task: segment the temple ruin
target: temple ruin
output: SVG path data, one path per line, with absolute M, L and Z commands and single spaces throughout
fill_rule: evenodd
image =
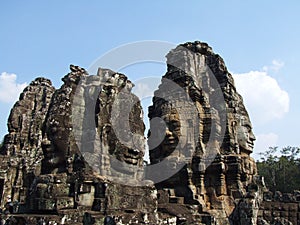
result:
M 149 111 L 150 128 L 147 139 L 144 134 L 143 112 L 140 101 L 132 92 L 134 85 L 125 75 L 108 69 L 99 68 L 97 74 L 91 75 L 85 69 L 71 65 L 70 72 L 62 79 L 63 84 L 58 90 L 53 87 L 50 80 L 43 78 L 37 78 L 26 87 L 11 111 L 8 121 L 8 133 L 5 137 L 0 153 L 0 203 L 2 210 L 2 219 L 8 224 L 85 224 L 157 224 L 182 225 L 186 224 L 215 225 L 300 224 L 299 194 L 280 196 L 272 196 L 265 185 L 262 177 L 258 175 L 255 161 L 251 156 L 255 139 L 250 119 L 241 97 L 237 92 L 232 75 L 228 71 L 222 58 L 213 52 L 211 47 L 204 43 L 196 41 L 179 45 L 167 54 L 167 71 L 154 95 Z M 150 163 L 144 163 L 145 149 L 149 149 Z

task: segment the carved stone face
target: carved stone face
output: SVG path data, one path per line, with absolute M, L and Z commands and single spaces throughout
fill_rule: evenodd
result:
M 44 140 L 42 144 L 42 146 L 44 157 L 42 165 L 42 173 L 44 174 L 61 172 L 65 170 L 66 165 L 65 160 L 65 152 L 63 151 L 59 151 L 62 149 L 55 148 L 55 146 L 51 144 L 51 142 L 47 140 Z
M 252 130 L 252 126 L 250 121 L 248 117 L 244 116 L 241 116 L 240 118 L 240 122 L 238 123 L 237 132 L 237 138 L 240 150 L 243 153 L 250 153 L 253 151 L 254 143 L 254 142 L 256 139 L 254 135 Z
M 144 129 L 142 118 L 140 116 L 141 111 L 141 107 L 137 105 L 132 106 L 132 102 L 136 101 L 135 96 L 131 94 L 125 93 L 118 94 L 118 99 L 110 93 L 106 92 L 105 96 L 102 96 L 103 92 L 100 92 L 101 104 L 99 104 L 98 122 L 97 126 L 101 128 L 99 133 L 101 142 L 107 147 L 113 161 L 116 159 L 121 162 L 125 162 L 127 164 L 135 166 L 141 166 L 143 161 L 145 142 L 143 135 Z M 111 110 L 112 106 L 116 102 L 121 102 L 123 103 L 117 106 L 123 109 L 118 112 L 114 111 L 113 113 Z M 124 121 L 128 116 L 129 111 L 129 121 Z M 120 77 L 117 81 L 122 79 L 124 83 L 124 78 Z M 117 87 L 113 89 L 118 93 Z M 113 114 L 114 119 L 109 118 Z M 116 118 L 115 114 L 119 115 Z
M 137 147 L 137 149 L 133 149 L 126 146 L 121 143 L 118 139 L 110 125 L 106 125 L 102 130 L 102 134 L 101 137 L 100 137 L 103 143 L 104 144 L 109 146 L 109 153 L 118 160 L 122 162 L 126 162 L 127 164 L 138 165 L 141 160 L 143 157 L 143 152 L 139 150 L 143 144 L 144 143 L 139 143 L 137 142 L 141 140 L 137 140 L 136 139 L 136 143 L 134 142 L 135 140 L 133 140 L 134 143 Z
M 170 110 L 170 114 L 164 115 L 161 117 L 165 122 L 166 124 L 165 137 L 162 143 L 162 148 L 164 152 L 164 153 L 168 155 L 172 153 L 172 152 L 176 147 L 178 143 L 180 135 L 180 120 L 177 112 L 171 111 Z

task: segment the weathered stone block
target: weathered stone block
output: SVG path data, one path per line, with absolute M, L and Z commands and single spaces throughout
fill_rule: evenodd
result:
M 37 209 L 43 211 L 52 211 L 56 210 L 56 200 L 54 199 L 38 198 L 36 199 L 37 205 Z
M 73 209 L 74 207 L 74 198 L 70 197 L 60 197 L 56 199 L 56 207 L 58 210 L 65 209 Z
M 52 186 L 52 190 L 51 190 L 53 194 L 51 195 L 54 197 L 67 197 L 69 194 L 70 190 L 69 190 L 70 188 L 68 184 L 64 183 L 59 183 L 61 184 L 53 184 Z
M 92 208 L 94 199 L 94 193 L 85 193 L 83 194 L 79 194 L 78 199 L 79 197 L 79 202 L 77 203 L 81 206 L 84 206 Z

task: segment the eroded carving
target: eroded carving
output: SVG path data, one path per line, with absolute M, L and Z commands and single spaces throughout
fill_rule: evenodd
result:
M 18 217 L 11 216 L 11 220 L 25 221 L 29 224 L 35 224 L 39 221 L 60 224 L 74 223 L 87 224 L 99 223 L 136 224 L 257 224 L 265 222 L 287 222 L 286 219 L 272 218 L 271 213 L 279 213 L 278 208 L 284 206 L 287 213 L 284 217 L 297 224 L 298 195 L 277 194 L 276 198 L 266 193 L 262 204 L 264 182 L 257 174 L 256 162 L 250 157 L 255 139 L 250 120 L 241 96 L 237 93 L 232 76 L 228 71 L 222 58 L 213 52 L 207 44 L 195 41 L 183 44 L 170 51 L 167 56 L 168 69 L 153 99 L 153 104 L 149 109 L 150 127 L 148 144 L 150 151 L 150 166 L 158 165 L 164 162 L 169 174 L 162 170 L 150 171 L 148 175 L 153 178 L 167 174 L 166 179 L 160 181 L 154 186 L 151 182 L 143 181 L 144 170 L 149 171 L 143 164 L 143 158 L 145 151 L 144 125 L 142 119 L 142 110 L 139 99 L 131 93 L 133 85 L 125 75 L 106 69 L 99 68 L 97 75 L 88 75 L 85 69 L 70 65 L 71 72 L 64 77 L 62 87 L 55 91 L 48 79 L 38 78 L 26 88 L 11 113 L 8 124 L 9 130 L 1 150 L 0 185 L 2 208 L 9 202 L 17 205 Z M 26 213 L 44 213 L 44 217 L 38 218 L 28 217 Z

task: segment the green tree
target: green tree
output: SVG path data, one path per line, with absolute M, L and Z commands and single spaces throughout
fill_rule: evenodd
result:
M 257 163 L 258 171 L 260 175 L 264 176 L 267 187 L 272 191 L 291 192 L 294 190 L 300 190 L 300 161 L 299 157 L 300 149 L 299 147 L 293 147 L 289 146 L 283 148 L 280 150 L 276 147 L 270 147 L 269 150 L 263 153 L 260 153 L 261 158 Z

